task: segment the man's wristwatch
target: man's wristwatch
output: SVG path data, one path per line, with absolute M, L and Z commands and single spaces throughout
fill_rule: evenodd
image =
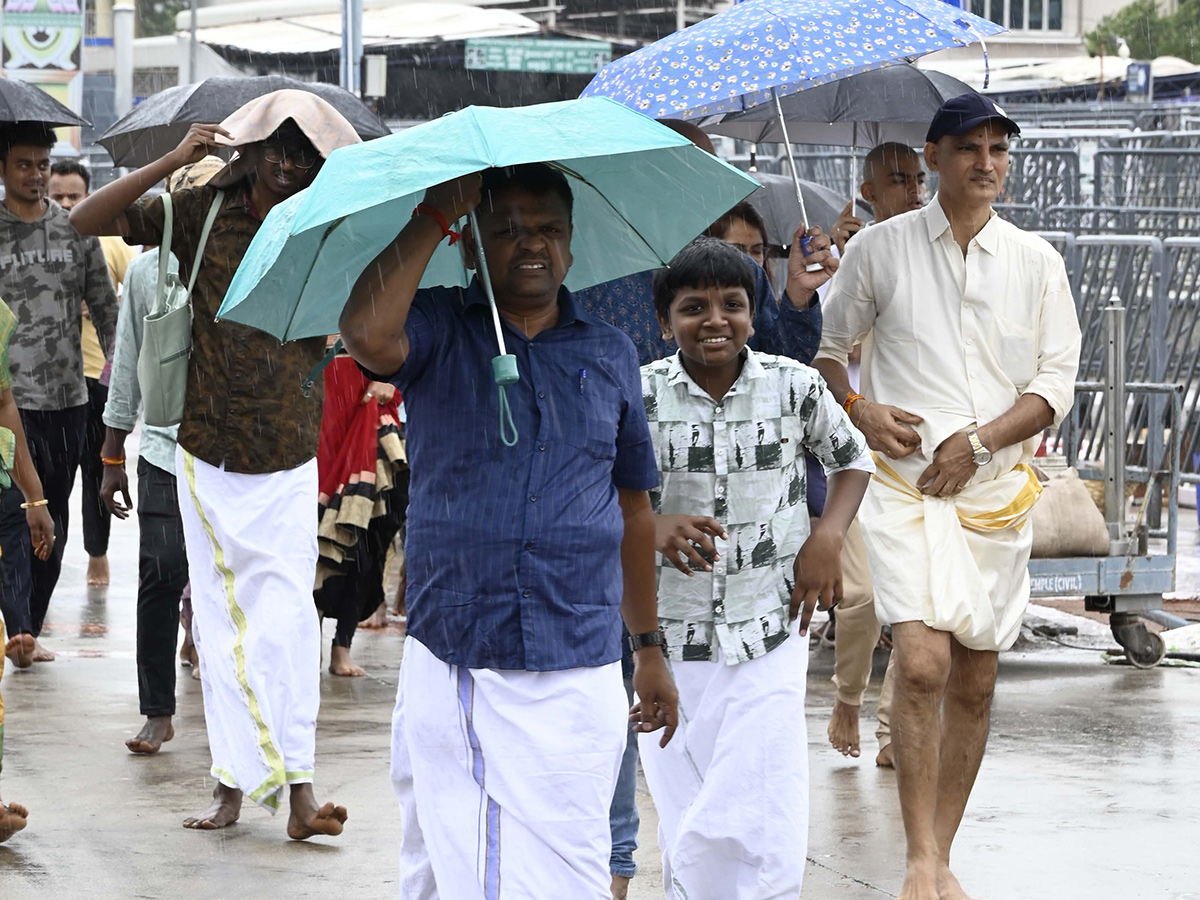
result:
M 992 461 L 993 455 L 982 443 L 979 437 L 976 429 L 972 429 L 967 432 L 967 436 L 973 449 L 973 458 L 976 465 L 981 468 L 987 465 Z
M 656 631 L 630 635 L 626 640 L 626 647 L 631 655 L 646 647 L 660 646 L 665 656 L 667 648 L 665 635 L 661 628 Z

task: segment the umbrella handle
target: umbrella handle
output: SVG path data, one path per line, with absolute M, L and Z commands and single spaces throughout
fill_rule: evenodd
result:
M 801 208 L 802 223 L 807 231 L 809 223 L 801 185 L 785 120 L 777 89 L 771 88 L 778 116 L 784 143 L 789 162 L 797 199 Z M 824 267 L 816 263 L 808 263 L 805 271 L 812 272 L 821 271 Z M 802 248 L 807 249 L 807 238 L 801 237 Z
M 520 437 L 512 415 L 505 388 L 519 381 L 516 356 L 508 354 L 481 237 L 476 214 L 473 209 L 469 214 L 469 220 L 475 239 L 476 253 L 479 272 L 489 304 L 500 354 L 492 360 L 493 376 L 499 392 L 500 437 L 505 447 L 515 447 Z

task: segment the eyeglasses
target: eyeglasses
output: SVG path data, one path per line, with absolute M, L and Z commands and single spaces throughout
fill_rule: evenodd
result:
M 266 144 L 263 150 L 263 157 L 268 163 L 277 164 L 282 164 L 286 159 L 291 161 L 296 168 L 305 170 L 313 168 L 320 158 L 317 152 L 313 149 L 303 149 L 297 150 L 289 149 L 276 145 Z

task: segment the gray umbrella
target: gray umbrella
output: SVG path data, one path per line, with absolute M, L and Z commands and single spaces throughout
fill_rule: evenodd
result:
M 973 90 L 965 83 L 940 72 L 919 69 L 911 64 L 902 64 L 859 74 L 780 98 L 778 106 L 764 103 L 745 112 L 728 115 L 701 123 L 706 131 L 758 143 L 782 142 L 788 134 L 794 143 L 871 148 L 883 142 L 894 141 L 912 147 L 923 146 L 929 124 L 942 102 Z M 857 165 L 852 165 L 849 186 L 850 197 L 856 194 Z
M 376 114 L 350 92 L 331 84 L 302 82 L 283 76 L 261 76 L 257 77 L 212 77 L 196 84 L 172 87 L 149 97 L 105 131 L 96 142 L 104 146 L 118 166 L 139 167 L 155 161 L 176 147 L 186 134 L 190 126 L 197 123 L 219 123 L 251 100 L 277 90 L 294 89 L 309 91 L 327 101 L 345 117 L 364 141 L 391 133 Z
M 763 186 L 748 198 L 763 217 L 768 231 L 768 242 L 774 245 L 786 247 L 791 243 L 795 231 L 802 219 L 801 211 L 791 176 L 760 173 L 750 173 Z M 841 212 L 844 202 L 837 192 L 825 186 L 809 181 L 801 181 L 805 204 L 810 220 L 807 225 L 820 227 L 826 234 L 830 233 Z
M 933 115 L 944 101 L 972 90 L 966 83 L 937 71 L 921 70 L 910 63 L 866 72 L 782 97 L 780 103 L 793 143 L 870 147 L 886 141 L 896 141 L 913 147 L 921 145 Z M 773 104 L 764 103 L 745 112 L 728 115 L 702 124 L 706 131 L 759 143 L 780 142 L 783 138 L 778 112 Z
M 0 78 L 0 123 L 35 122 L 50 126 L 71 126 L 90 125 L 91 123 L 81 117 L 37 87 L 14 78 Z

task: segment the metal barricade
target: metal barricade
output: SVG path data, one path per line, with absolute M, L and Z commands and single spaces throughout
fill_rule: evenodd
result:
M 1005 204 L 1029 204 L 1042 208 L 1058 205 L 1078 204 L 1079 200 L 1080 164 L 1078 151 L 1072 148 L 1028 148 L 1023 147 L 1010 149 L 1008 166 L 1003 195 Z
M 1164 352 L 1166 376 L 1163 380 L 1183 384 L 1181 429 L 1182 433 L 1182 463 L 1184 480 L 1200 484 L 1200 466 L 1197 458 L 1200 453 L 1200 237 L 1169 238 L 1164 243 L 1166 274 L 1163 286 L 1164 300 L 1168 314 Z
M 1094 153 L 1094 196 L 1097 206 L 1195 208 L 1200 206 L 1200 149 L 1174 148 L 1130 150 L 1100 149 Z
M 1123 298 L 1128 326 L 1125 350 L 1127 379 L 1144 383 L 1162 383 L 1166 372 L 1166 338 L 1168 323 L 1165 288 L 1166 260 L 1162 241 L 1155 237 L 1120 235 L 1082 235 L 1075 238 L 1075 261 L 1070 275 L 1083 337 L 1078 379 L 1086 383 L 1102 380 L 1108 356 L 1103 313 L 1114 295 Z M 1164 398 L 1156 395 L 1136 395 L 1127 401 L 1125 420 L 1127 454 L 1131 465 L 1145 468 L 1157 467 L 1163 455 Z M 1058 449 L 1070 457 L 1097 458 L 1103 453 L 1104 399 L 1102 395 L 1080 395 L 1070 421 L 1054 439 Z M 1157 505 L 1152 512 L 1152 519 L 1157 520 Z

